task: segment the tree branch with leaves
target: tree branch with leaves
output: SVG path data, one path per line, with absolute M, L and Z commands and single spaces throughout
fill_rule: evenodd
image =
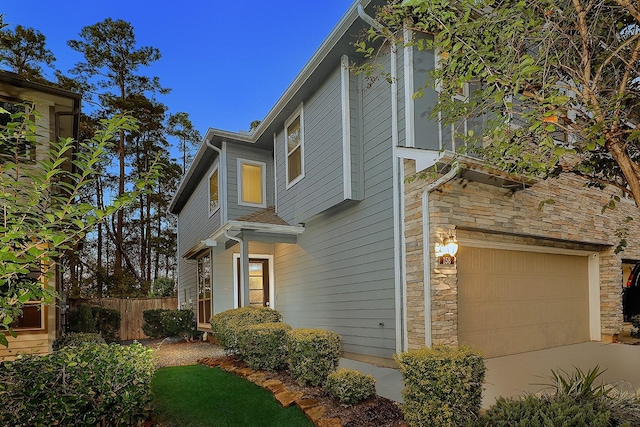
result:
M 91 139 L 78 143 L 70 138 L 44 144 L 38 143 L 37 130 L 33 118 L 38 118 L 38 113 L 28 104 L 24 104 L 24 112 L 11 114 L 11 122 L 0 131 L 0 142 L 3 147 L 15 147 L 14 151 L 2 152 L 0 163 L 0 345 L 8 345 L 7 334 L 15 336 L 14 326 L 27 302 L 40 301 L 45 304 L 52 304 L 58 296 L 55 289 L 49 283 L 53 277 L 53 267 L 68 251 L 72 251 L 87 234 L 93 231 L 98 223 L 135 201 L 138 194 L 152 189 L 159 172 L 156 167 L 136 182 L 133 188 L 114 199 L 109 204 L 102 208 L 86 200 L 82 201 L 77 197 L 84 188 L 94 185 L 98 165 L 110 151 L 114 140 L 122 129 L 132 132 L 137 126 L 134 118 L 122 115 L 101 122 L 101 127 Z M 45 156 L 38 156 L 36 161 L 25 160 L 18 152 L 25 141 Z M 6 110 L 0 109 L 0 114 L 9 114 Z

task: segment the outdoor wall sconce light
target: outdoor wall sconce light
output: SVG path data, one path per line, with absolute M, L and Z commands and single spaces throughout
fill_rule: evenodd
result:
M 435 243 L 435 253 L 439 264 L 448 265 L 455 264 L 455 258 L 459 248 L 459 244 L 455 236 L 449 235 L 450 236 L 444 239 L 443 243 Z

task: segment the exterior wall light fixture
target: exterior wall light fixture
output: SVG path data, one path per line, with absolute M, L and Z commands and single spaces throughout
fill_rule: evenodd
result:
M 455 264 L 456 256 L 459 248 L 459 244 L 455 236 L 452 234 L 443 240 L 443 243 L 435 243 L 435 253 L 439 264 L 448 265 Z

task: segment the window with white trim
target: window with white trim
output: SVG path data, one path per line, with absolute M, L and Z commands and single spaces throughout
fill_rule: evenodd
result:
M 217 165 L 210 174 L 208 178 L 209 196 L 209 216 L 213 215 L 220 207 L 219 194 L 219 169 Z
M 43 330 L 46 326 L 46 308 L 42 301 L 27 301 L 21 309 L 22 313 L 19 317 L 15 318 L 11 325 L 12 328 L 17 331 L 30 330 Z M 39 281 L 43 282 L 45 279 L 43 277 L 44 271 L 32 270 L 24 276 L 24 279 L 35 282 Z
M 198 295 L 197 316 L 199 325 L 209 326 L 209 320 L 212 314 L 212 285 L 211 262 L 211 252 L 207 251 L 206 253 L 197 259 L 197 277 Z
M 287 187 L 290 187 L 304 177 L 304 131 L 303 110 L 301 106 L 285 124 L 286 163 L 286 167 Z
M 266 163 L 243 159 L 238 159 L 238 204 L 243 206 L 266 207 Z

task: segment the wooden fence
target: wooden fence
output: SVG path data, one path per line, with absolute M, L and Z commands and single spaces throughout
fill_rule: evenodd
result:
M 90 299 L 68 299 L 69 310 L 75 310 L 79 305 L 99 306 L 114 309 L 119 311 L 121 316 L 120 339 L 125 340 L 143 339 L 147 337 L 142 330 L 143 318 L 143 312 L 146 310 L 163 308 L 164 309 L 177 309 L 178 305 L 177 297 L 170 297 L 166 298 L 140 298 L 124 299 L 112 298 Z

